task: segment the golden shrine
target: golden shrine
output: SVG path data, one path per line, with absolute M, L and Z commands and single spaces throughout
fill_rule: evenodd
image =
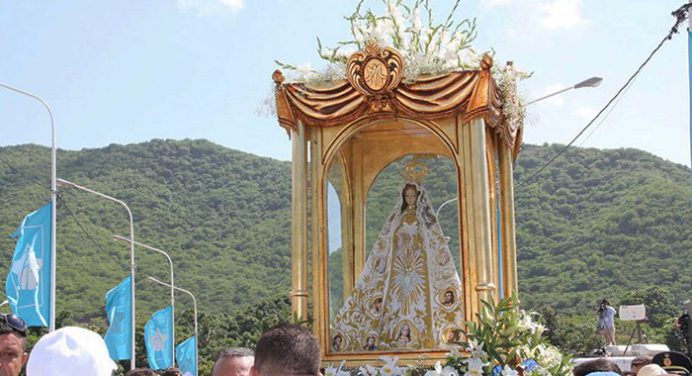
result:
M 343 359 L 354 365 L 374 360 L 383 355 L 398 355 L 405 361 L 443 358 L 449 350 L 440 344 L 423 348 L 402 350 L 395 348 L 377 351 L 374 344 L 353 346 L 349 351 L 338 351 L 344 338 L 334 335 L 336 311 L 329 299 L 345 299 L 351 295 L 368 261 L 369 246 L 366 233 L 368 197 L 378 176 L 389 166 L 405 157 L 434 155 L 450 162 L 455 177 L 457 221 L 451 235 L 458 239 L 458 246 L 450 249 L 459 263 L 455 266 L 461 281 L 462 293 L 457 306 L 464 320 L 472 320 L 480 309 L 481 302 L 517 291 L 516 255 L 512 165 L 521 144 L 521 129 L 507 122 L 501 114 L 500 95 L 490 71 L 494 62 L 490 56 L 484 55 L 479 70 L 454 72 L 435 76 L 424 76 L 408 82 L 403 76 L 404 60 L 397 50 L 370 43 L 365 50 L 351 54 L 346 67 L 346 78 L 328 86 L 285 82 L 283 74 L 278 70 L 273 73 L 278 121 L 292 140 L 292 287 L 290 295 L 293 314 L 300 320 L 311 320 L 313 329 L 324 350 L 323 361 L 335 363 Z M 341 253 L 340 284 L 343 291 L 334 291 L 329 264 L 333 249 L 331 235 L 338 238 Z M 338 215 L 329 214 L 335 204 Z

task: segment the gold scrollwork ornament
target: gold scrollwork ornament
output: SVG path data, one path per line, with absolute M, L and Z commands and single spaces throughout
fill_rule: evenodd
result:
M 367 96 L 378 96 L 390 92 L 401 83 L 403 76 L 403 71 L 404 61 L 399 52 L 392 48 L 382 48 L 373 41 L 369 41 L 364 51 L 355 52 L 349 59 L 347 65 L 347 79 L 356 90 Z

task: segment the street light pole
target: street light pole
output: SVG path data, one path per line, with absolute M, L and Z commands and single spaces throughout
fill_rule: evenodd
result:
M 600 85 L 603 79 L 595 76 L 580 82 L 574 85 L 555 92 L 528 102 L 526 105 L 527 106 L 532 104 L 554 96 L 565 92 L 574 89 L 578 89 L 586 87 L 596 87 Z
M 64 187 L 74 188 L 88 192 L 117 203 L 125 207 L 128 213 L 130 225 L 130 264 L 131 286 L 131 365 L 131 369 L 135 369 L 135 286 L 135 262 L 134 247 L 135 243 L 134 238 L 134 226 L 132 212 L 125 202 L 115 198 L 68 181 L 63 179 L 57 179 L 58 184 Z
M 168 253 L 162 250 L 148 245 L 140 242 L 134 241 L 134 244 L 143 248 L 154 251 L 163 255 L 167 258 L 170 268 L 170 280 L 171 290 L 170 292 L 171 296 L 172 318 L 173 326 L 171 338 L 172 348 L 172 352 L 173 366 L 175 366 L 175 314 L 174 279 L 174 274 L 173 263 L 171 258 Z M 117 240 L 128 242 L 131 240 L 127 238 L 119 235 L 114 235 L 114 239 Z
M 49 332 L 55 331 L 55 302 L 56 280 L 56 210 L 57 188 L 57 169 L 56 146 L 56 136 L 54 116 L 47 102 L 38 96 L 27 91 L 22 90 L 0 82 L 0 86 L 20 94 L 33 98 L 42 104 L 47 111 L 50 118 L 52 134 L 51 153 L 51 244 L 51 255 L 50 253 L 51 271 L 50 307 L 49 309 L 50 315 Z
M 194 323 L 195 342 L 196 368 L 196 376 L 198 376 L 199 372 L 198 354 L 199 340 L 198 332 L 197 311 L 197 304 L 195 296 L 189 291 L 166 283 L 159 280 L 153 277 L 149 276 L 148 275 L 147 279 L 153 282 L 178 290 L 187 294 L 191 297 L 193 301 Z

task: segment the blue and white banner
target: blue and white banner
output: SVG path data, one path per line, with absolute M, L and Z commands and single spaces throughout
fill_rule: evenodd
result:
M 41 208 L 26 216 L 17 230 L 12 236 L 18 238 L 12 262 L 6 281 L 6 293 L 8 302 L 14 314 L 24 319 L 28 326 L 48 327 L 50 322 L 50 298 L 52 278 L 51 273 L 51 216 L 52 210 L 51 201 Z
M 193 336 L 176 346 L 176 358 L 178 367 L 182 372 L 184 376 L 197 376 L 197 344 L 196 337 Z
M 107 317 L 110 325 L 104 337 L 111 359 L 116 360 L 120 360 L 131 359 L 132 345 L 131 310 L 132 306 L 131 301 L 131 276 L 127 276 L 119 285 L 107 292 L 105 296 Z
M 150 368 L 155 370 L 173 367 L 172 342 L 173 323 L 172 318 L 172 306 L 168 307 L 158 311 L 152 315 L 151 319 L 147 322 L 144 328 L 144 336 L 147 353 L 148 362 Z

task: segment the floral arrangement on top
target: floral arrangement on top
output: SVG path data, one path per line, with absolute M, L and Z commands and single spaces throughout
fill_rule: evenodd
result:
M 325 370 L 325 376 L 460 376 L 464 375 L 473 376 L 568 376 L 572 374 L 569 356 L 563 356 L 557 348 L 551 345 L 543 335 L 546 328 L 532 319 L 535 314 L 519 309 L 517 299 L 514 295 L 496 302 L 484 302 L 482 313 L 477 316 L 477 322 L 467 322 L 464 342 L 459 343 L 468 351 L 461 353 L 455 350 L 449 354 L 444 365 L 440 362 L 436 363 L 433 369 L 426 367 L 402 367 L 397 365 L 398 357 L 381 357 L 384 365 L 379 368 L 367 365 L 351 371 L 344 369 L 344 362 L 337 368 L 329 366 Z
M 373 41 L 382 46 L 392 46 L 402 54 L 405 60 L 404 69 L 404 80 L 411 81 L 422 75 L 437 75 L 454 71 L 479 69 L 483 54 L 477 53 L 471 45 L 477 35 L 475 18 L 467 18 L 458 23 L 453 17 L 462 0 L 455 0 L 444 22 L 436 23 L 433 17 L 433 11 L 429 0 L 409 0 L 413 4 L 406 4 L 404 0 L 380 0 L 385 9 L 384 15 L 377 15 L 372 9 L 364 7 L 365 0 L 360 0 L 357 5 L 353 14 L 344 18 L 349 22 L 352 40 L 338 42 L 337 46 L 332 48 L 324 46 L 317 37 L 317 51 L 320 57 L 328 63 L 325 69 L 316 72 L 309 64 L 300 66 L 274 61 L 279 67 L 293 73 L 288 80 L 295 82 L 303 82 L 315 86 L 321 86 L 344 78 L 346 64 L 351 54 L 359 50 L 363 50 L 369 42 Z M 528 78 L 531 74 L 513 69 L 500 69 L 494 65 L 491 72 L 497 84 L 502 100 L 502 113 L 507 122 L 522 128 L 525 112 L 525 102 L 517 92 L 517 80 Z

